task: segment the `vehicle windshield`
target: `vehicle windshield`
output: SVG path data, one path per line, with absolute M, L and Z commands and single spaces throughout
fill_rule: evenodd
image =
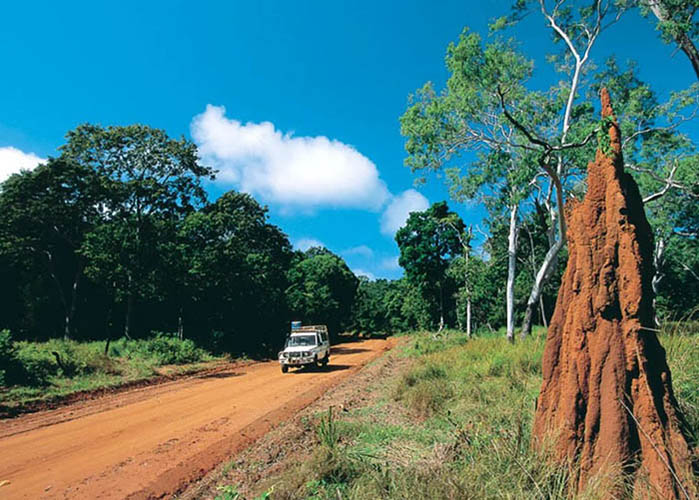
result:
M 288 338 L 286 345 L 286 347 L 307 346 L 312 346 L 316 345 L 316 335 L 295 335 Z

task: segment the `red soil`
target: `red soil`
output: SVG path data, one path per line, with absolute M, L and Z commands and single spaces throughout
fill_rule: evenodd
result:
M 81 404 L 67 405 L 57 410 L 40 412 L 0 421 L 0 498 L 156 498 L 169 497 L 252 443 L 278 424 L 311 403 L 341 381 L 353 375 L 365 364 L 392 347 L 396 339 L 385 339 L 335 345 L 328 369 L 294 371 L 283 375 L 277 362 L 254 363 L 161 385 L 110 395 Z
M 645 215 L 638 187 L 630 175 L 624 172 L 619 129 L 613 114 L 608 93 L 604 88 L 601 93 L 603 118 L 609 117 L 609 148 L 597 149 L 595 161 L 588 164 L 587 191 L 583 202 L 571 201 L 567 207 L 569 258 L 548 334 L 543 361 L 543 383 L 538 400 L 533 433 L 538 444 L 547 437 L 553 440 L 557 460 L 578 465 L 570 470 L 577 473 L 577 489 L 583 491 L 589 479 L 609 466 L 621 466 L 625 472 L 635 475 L 634 495 L 642 497 L 683 498 L 696 496 L 692 478 L 691 450 L 683 433 L 683 422 L 672 389 L 671 376 L 664 351 L 653 330 L 652 289 L 652 232 Z

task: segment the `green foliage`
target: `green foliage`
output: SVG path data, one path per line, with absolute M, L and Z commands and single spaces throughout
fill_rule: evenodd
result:
M 138 339 L 129 341 L 123 338 L 112 344 L 111 351 L 117 355 L 132 358 L 136 357 L 151 361 L 157 365 L 174 364 L 185 364 L 210 359 L 210 355 L 204 350 L 200 348 L 190 339 L 178 339 L 174 335 L 160 332 L 153 332 L 153 337 L 149 339 Z
M 242 352 L 271 352 L 282 344 L 289 317 L 285 295 L 288 284 L 286 273 L 291 264 L 292 252 L 287 236 L 277 227 L 268 222 L 268 209 L 259 205 L 250 195 L 230 191 L 222 195 L 216 202 L 188 216 L 179 232 L 177 252 L 182 262 L 187 264 L 184 273 L 184 295 L 190 295 L 193 302 L 202 304 L 205 320 L 193 319 L 194 324 L 205 332 L 213 332 L 201 340 L 215 349 Z
M 293 317 L 307 324 L 327 324 L 331 336 L 335 336 L 351 325 L 353 309 L 359 281 L 341 258 L 324 248 L 312 248 L 304 253 L 298 253 L 287 274 L 289 285 L 286 292 L 287 303 Z
M 699 33 L 699 27 L 696 18 L 697 11 L 699 8 L 699 2 L 696 0 L 662 0 L 653 2 L 649 0 L 638 1 L 642 15 L 647 16 L 652 12 L 655 16 L 657 23 L 657 30 L 660 31 L 662 40 L 666 43 L 675 43 L 681 48 L 686 51 L 686 40 L 690 40 L 694 41 Z
M 187 364 L 214 359 L 209 353 L 198 347 L 190 339 L 180 340 L 169 335 L 157 334 L 151 339 L 128 340 L 124 338 L 111 342 L 108 355 L 104 354 L 105 342 L 82 342 L 54 339 L 44 342 L 13 341 L 4 330 L 0 335 L 0 348 L 2 365 L 8 390 L 3 396 L 4 401 L 11 404 L 69 394 L 78 391 L 114 385 L 127 381 L 146 378 L 155 374 L 157 367 L 167 364 Z M 192 369 L 191 365 L 180 370 Z
M 464 223 L 457 214 L 449 211 L 446 202 L 439 202 L 422 212 L 414 212 L 410 214 L 404 226 L 398 230 L 395 237 L 400 251 L 399 263 L 405 270 L 408 282 L 420 292 L 425 300 L 431 302 L 441 317 L 452 307 L 445 307 L 445 302 L 450 302 L 453 285 L 446 272 L 451 261 L 463 251 L 462 244 L 460 239 L 464 229 Z M 432 318 L 432 325 L 436 324 L 439 318 Z
M 17 371 L 16 347 L 13 341 L 9 330 L 0 330 L 0 386 L 3 386 L 10 382 L 13 372 Z
M 237 488 L 233 485 L 222 485 L 217 487 L 217 490 L 220 491 L 220 494 L 216 495 L 215 500 L 239 500 L 242 498 Z

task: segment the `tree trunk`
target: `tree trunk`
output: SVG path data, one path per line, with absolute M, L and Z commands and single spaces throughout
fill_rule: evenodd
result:
M 655 243 L 653 257 L 654 273 L 651 281 L 651 285 L 653 293 L 653 299 L 654 321 L 656 327 L 660 327 L 660 321 L 657 315 L 656 302 L 657 304 L 657 296 L 659 292 L 659 285 L 664 277 L 663 268 L 664 261 L 665 241 L 663 237 L 658 237 Z
M 466 329 L 467 337 L 470 338 L 472 333 L 471 330 L 471 300 L 470 295 L 467 299 L 466 320 Z
M 63 308 L 64 316 L 64 340 L 70 340 L 72 331 L 71 321 L 75 310 L 75 298 L 77 291 L 77 280 L 79 276 L 80 268 L 79 269 L 74 282 L 72 295 L 73 299 L 72 304 L 69 305 L 61 282 L 56 272 L 52 254 L 48 251 L 44 251 L 47 261 L 49 272 L 55 284 L 59 299 Z
M 127 339 L 131 339 L 130 332 L 131 334 L 131 324 L 133 304 L 133 296 L 130 292 L 127 301 L 125 317 L 124 330 L 124 335 Z
M 65 322 L 64 339 L 67 340 L 71 337 L 73 326 L 72 326 L 77 306 L 78 287 L 82 275 L 82 271 L 84 266 L 82 262 L 79 262 L 75 273 L 71 291 L 71 301 L 66 316 Z
M 517 215 L 518 205 L 514 204 L 510 209 L 510 219 L 508 239 L 508 270 L 506 288 L 507 339 L 511 342 L 514 342 L 514 287 L 516 264 L 517 225 Z
M 543 295 L 540 295 L 539 300 L 540 311 L 542 323 L 544 327 L 544 328 L 548 329 L 548 324 L 546 316 L 543 298 Z
M 184 325 L 183 324 L 183 315 L 182 308 L 180 305 L 178 316 L 178 338 L 179 340 L 183 340 Z
M 559 216 L 557 208 L 549 202 L 546 202 L 546 207 L 548 211 L 550 220 L 550 224 L 547 234 L 549 249 L 541 265 L 535 275 L 535 279 L 527 303 L 522 326 L 521 337 L 523 339 L 531 333 L 533 318 L 536 307 L 542 296 L 543 288 L 550 278 L 557 266 L 559 253 L 565 242 L 565 234 L 559 234 L 559 238 L 556 240 L 556 230 L 561 233 L 562 221 L 558 220 Z
M 443 303 L 443 287 L 441 282 L 439 285 L 440 300 L 439 303 L 440 318 L 439 325 L 438 333 L 442 331 L 444 327 Z

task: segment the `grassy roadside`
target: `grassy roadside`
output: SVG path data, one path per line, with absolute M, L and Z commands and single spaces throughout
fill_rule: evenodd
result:
M 120 339 L 110 343 L 108 353 L 105 353 L 106 342 L 102 341 L 88 342 L 65 341 L 56 339 L 45 342 L 13 342 L 5 332 L 0 332 L 0 383 L 0 407 L 11 408 L 47 400 L 55 400 L 78 392 L 118 386 L 128 383 L 163 375 L 171 376 L 198 371 L 223 358 L 214 356 L 198 347 L 191 340 L 181 340 L 161 334 L 146 340 L 134 340 Z
M 367 404 L 316 413 L 309 429 L 313 436 L 302 455 L 277 469 L 275 473 L 252 485 L 224 483 L 219 485 L 218 498 L 222 500 L 243 499 L 237 491 L 253 492 L 247 498 L 296 499 L 458 498 L 569 498 L 565 471 L 547 465 L 546 457 L 531 451 L 529 440 L 534 404 L 541 383 L 540 364 L 545 332 L 539 331 L 529 340 L 510 346 L 501 336 L 488 336 L 467 340 L 463 334 L 450 333 L 445 340 L 433 341 L 429 334 L 416 334 L 394 353 L 399 368 L 367 385 Z M 695 436 L 699 433 L 699 335 L 663 335 L 661 341 L 666 348 L 673 375 L 674 388 Z M 600 482 L 581 498 L 606 498 L 607 484 Z

